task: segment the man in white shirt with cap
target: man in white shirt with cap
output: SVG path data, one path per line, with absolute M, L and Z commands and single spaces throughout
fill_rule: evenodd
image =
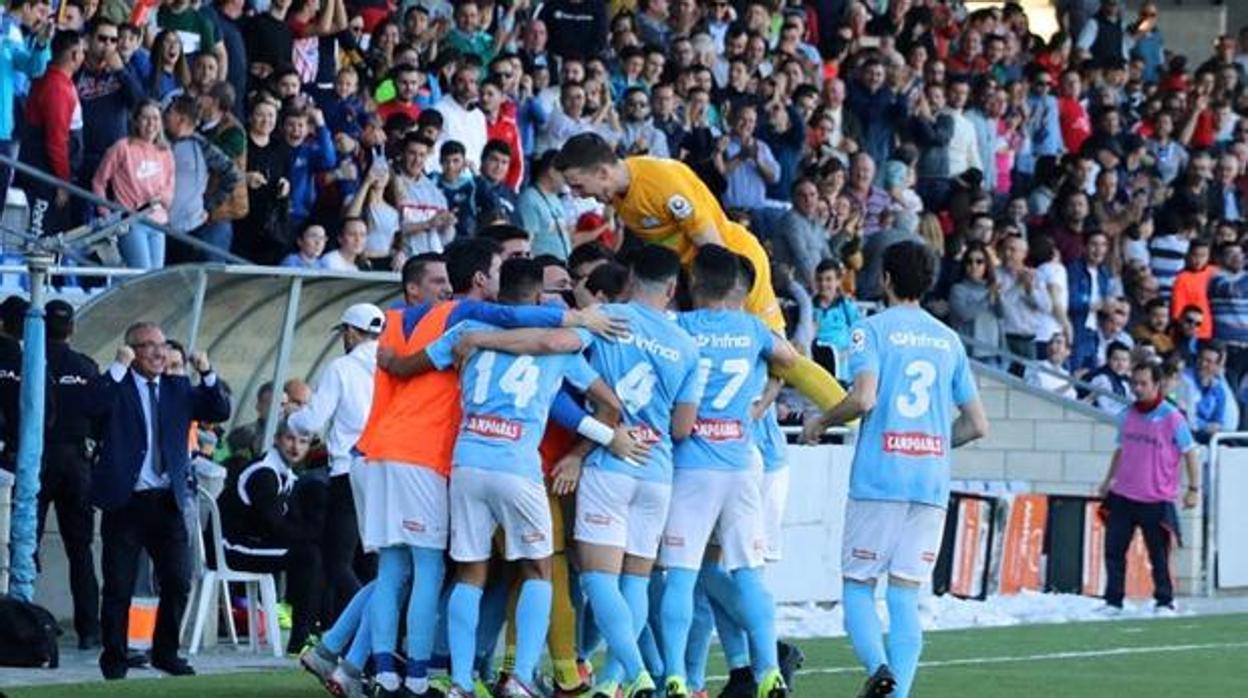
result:
M 312 400 L 289 417 L 288 424 L 298 434 L 324 433 L 329 457 L 329 489 L 323 557 L 335 617 L 358 591 L 361 584 L 352 567 L 360 535 L 355 513 L 362 503 L 355 500 L 363 491 L 352 489 L 351 481 L 352 450 L 366 423 L 372 403 L 378 339 L 386 318 L 380 307 L 366 303 L 358 303 L 346 308 L 335 330 L 340 332 L 345 354 L 333 360 L 320 374 Z

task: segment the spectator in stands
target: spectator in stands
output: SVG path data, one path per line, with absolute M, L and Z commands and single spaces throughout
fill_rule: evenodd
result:
M 241 125 L 234 116 L 235 95 L 233 86 L 226 82 L 216 82 L 197 98 L 200 120 L 199 132 L 208 142 L 221 150 L 233 163 L 240 173 L 245 170 L 247 137 Z M 217 241 L 221 250 L 233 249 L 234 222 L 246 216 L 248 212 L 249 197 L 246 178 L 242 177 L 220 205 L 210 211 L 207 225 L 210 231 L 203 232 L 204 238 Z M 209 261 L 225 261 L 220 255 L 208 255 Z M 213 54 L 200 54 L 207 60 Z
M 860 312 L 854 299 L 843 292 L 842 279 L 845 272 L 844 266 L 836 259 L 824 259 L 818 263 L 814 275 L 813 319 L 815 336 L 811 346 L 811 357 L 834 376 L 844 377 L 847 371 L 840 366 L 847 366 L 848 352 L 850 348 L 850 330 L 860 319 Z
M 290 244 L 289 206 L 288 202 L 291 189 L 289 171 L 291 161 L 290 148 L 284 139 L 272 137 L 277 124 L 279 104 L 275 99 L 261 96 L 253 103 L 248 124 L 245 171 L 245 182 L 248 189 L 248 214 L 236 223 L 232 250 L 258 264 L 272 264 L 282 259 Z
M 564 199 L 560 194 L 563 183 L 562 176 L 554 166 L 555 151 L 549 151 L 535 158 L 531 169 L 533 180 L 520 194 L 517 204 L 517 213 L 521 227 L 532 233 L 532 248 L 535 255 L 552 255 L 566 262 L 574 244 L 568 229 L 568 213 Z
M 948 88 L 948 101 L 946 112 L 951 118 L 953 125 L 952 135 L 947 147 L 948 168 L 950 177 L 956 177 L 971 169 L 987 172 L 983 163 L 985 155 L 980 152 L 975 126 L 966 113 L 971 93 L 971 87 L 968 79 L 959 77 L 950 80 Z
M 1245 260 L 1242 242 L 1226 242 L 1219 247 L 1218 256 L 1219 270 L 1210 283 L 1208 294 L 1213 317 L 1214 338 L 1222 344 L 1226 351 L 1226 375 L 1232 385 L 1238 385 L 1241 378 L 1248 369 L 1248 275 L 1244 272 Z
M 479 173 L 484 149 L 488 140 L 488 128 L 485 114 L 477 107 L 479 74 L 478 68 L 467 63 L 461 63 L 454 71 L 451 84 L 453 89 L 433 107 L 445 118 L 443 138 L 447 140 L 456 140 L 464 144 L 469 170 Z
M 1055 202 L 1058 216 L 1049 216 L 1053 223 L 1048 230 L 1060 252 L 1064 263 L 1069 264 L 1082 256 L 1085 251 L 1086 238 L 1094 227 L 1094 222 L 1090 217 L 1090 205 L 1087 195 L 1080 189 L 1070 188 L 1061 192 Z
M 332 271 L 343 272 L 371 270 L 369 259 L 364 255 L 368 234 L 368 224 L 361 218 L 355 217 L 343 220 L 339 231 L 337 248 L 325 254 L 321 260 L 321 268 Z
M 1126 554 L 1137 527 L 1142 531 L 1151 563 L 1157 612 L 1173 613 L 1173 587 L 1170 574 L 1169 555 L 1172 538 L 1177 532 L 1177 517 L 1173 505 L 1180 483 L 1179 464 L 1185 465 L 1187 483 L 1183 498 L 1184 509 L 1192 509 L 1198 505 L 1201 484 L 1199 451 L 1182 415 L 1165 400 L 1160 388 L 1162 369 L 1158 363 L 1138 365 L 1131 373 L 1132 389 L 1136 396 L 1120 426 L 1119 446 L 1114 452 L 1106 478 L 1100 489 L 1108 512 L 1105 548 L 1107 580 L 1105 595 L 1108 615 L 1120 615 L 1125 591 Z
M 1168 305 L 1164 299 L 1155 298 L 1148 301 L 1144 307 L 1144 313 L 1131 331 L 1132 338 L 1138 343 L 1146 343 L 1154 347 L 1160 355 L 1169 355 L 1174 349 L 1173 329 Z
M 648 155 L 656 157 L 670 157 L 667 135 L 658 128 L 651 117 L 651 109 L 650 98 L 645 87 L 636 85 L 625 90 L 622 100 L 624 113 L 621 122 L 621 131 L 617 149 L 621 156 Z
M 252 422 L 237 426 L 226 435 L 226 445 L 231 458 L 237 462 L 247 463 L 263 454 L 263 437 L 265 430 L 265 424 L 268 417 L 273 396 L 273 386 L 271 382 L 266 382 L 257 389 L 255 407 L 256 419 Z
M 269 573 L 287 572 L 287 598 L 294 616 L 287 652 L 294 653 L 300 650 L 319 614 L 323 584 L 320 542 L 324 529 L 324 487 L 296 488 L 299 478 L 294 469 L 302 465 L 308 454 L 312 437 L 296 433 L 289 425 L 288 418 L 282 417 L 278 424 L 273 445 L 258 458 L 231 473 L 218 500 L 221 513 L 226 562 L 233 570 Z
M 440 172 L 436 178 L 436 183 L 446 200 L 448 208 L 455 217 L 456 237 L 470 237 L 477 228 L 477 178 L 467 167 L 466 154 L 462 143 L 452 140 L 442 142 L 439 150 Z
M 531 238 L 527 231 L 517 226 L 508 224 L 494 224 L 482 228 L 477 232 L 478 237 L 491 239 L 498 243 L 500 247 L 499 255 L 503 261 L 517 257 L 527 258 L 532 256 Z
M 506 177 L 514 154 L 507 143 L 501 140 L 489 140 L 481 154 L 480 174 L 476 179 L 474 209 L 478 211 L 482 222 L 492 215 L 513 224 L 519 222 L 516 211 L 517 193 L 507 184 Z
M 286 267 L 309 269 L 317 269 L 324 268 L 322 258 L 327 240 L 327 233 L 321 225 L 312 224 L 307 226 L 301 231 L 297 241 L 297 249 L 282 259 L 279 266 Z
M 246 117 L 243 108 L 244 97 L 247 93 L 248 63 L 247 53 L 243 37 L 241 21 L 244 15 L 245 0 L 216 0 L 215 4 L 203 4 L 204 14 L 212 21 L 225 51 L 226 59 L 219 76 L 231 85 L 237 98 L 234 111 L 235 118 L 241 121 Z
M 1060 255 L 1052 239 L 1046 235 L 1036 235 L 1031 238 L 1028 265 L 1036 269 L 1037 281 L 1048 294 L 1050 308 L 1049 312 L 1038 317 L 1037 332 L 1038 343 L 1035 354 L 1039 358 L 1046 355 L 1050 341 L 1040 338 L 1050 338 L 1055 334 L 1060 333 L 1067 337 L 1073 336 L 1072 328 L 1067 309 L 1069 290 L 1067 270 L 1062 264 Z
M 1134 398 L 1131 382 L 1131 347 L 1120 342 L 1110 342 L 1106 349 L 1104 363 L 1083 378 L 1097 392 L 1089 392 L 1087 397 L 1092 404 L 1107 414 L 1114 415 L 1120 414 Z
M 20 16 L 0 15 L 0 155 L 17 158 L 17 146 L 21 135 L 17 127 L 20 113 L 16 100 L 25 90 L 21 89 L 43 74 L 51 57 L 49 43 L 55 25 L 43 19 L 33 32 L 26 33 L 21 25 Z M 0 163 L 0 203 L 6 202 L 8 189 L 12 179 L 13 169 L 6 163 Z M 27 2 L 23 7 L 29 7 L 32 3 Z
M 882 228 L 881 218 L 890 201 L 887 192 L 875 185 L 876 171 L 876 163 L 870 155 L 864 152 L 859 152 L 853 156 L 845 192 L 854 205 L 856 214 L 862 218 L 862 235 L 868 238 Z
M 219 232 L 207 226 L 208 212 L 221 205 L 231 194 L 243 175 L 224 153 L 197 133 L 197 107 L 193 98 L 181 96 L 174 99 L 165 114 L 165 127 L 169 138 L 175 165 L 174 194 L 170 210 L 170 227 L 178 232 L 190 235 L 217 249 L 227 250 L 230 241 L 207 236 Z M 194 258 L 202 258 L 202 253 L 195 253 Z M 190 252 L 183 252 L 181 256 L 190 256 Z
M 496 141 L 507 145 L 510 156 L 503 180 L 504 184 L 515 194 L 519 192 L 526 173 L 526 155 L 512 106 L 507 95 L 502 78 L 498 75 L 492 75 L 481 85 L 478 105 L 485 116 L 487 128 L 487 148 L 490 141 Z M 505 73 L 510 76 L 513 69 L 508 66 Z M 481 161 L 484 168 L 485 155 L 483 150 Z
M 434 181 L 425 172 L 425 163 L 435 143 L 426 137 L 413 133 L 404 138 L 394 184 L 398 191 L 397 200 L 400 213 L 401 249 L 409 257 L 428 252 L 440 252 L 455 236 L 456 216 L 449 210 L 447 200 Z
M 147 96 L 160 101 L 162 105 L 166 105 L 175 97 L 184 94 L 191 81 L 190 70 L 178 34 L 172 30 L 165 30 L 158 33 L 152 44 L 151 52 L 152 68 Z
M 1238 181 L 1243 171 L 1244 165 L 1237 156 L 1231 153 L 1227 153 L 1218 158 L 1216 170 L 1216 180 L 1209 188 L 1209 214 L 1212 219 L 1235 222 L 1248 219 L 1248 203 Z
M 98 16 L 90 22 L 87 29 L 87 47 L 85 59 L 75 78 L 75 86 L 83 111 L 88 117 L 83 120 L 83 146 L 82 163 L 77 173 L 80 185 L 89 188 L 100 162 L 108 149 L 131 132 L 128 122 L 130 115 L 144 97 L 144 90 L 134 72 L 127 69 L 118 50 L 119 30 L 116 23 Z
M 1191 241 L 1185 256 L 1185 268 L 1175 278 L 1170 302 L 1172 316 L 1177 318 L 1185 307 L 1194 306 L 1200 309 L 1202 314 L 1202 324 L 1197 330 L 1196 336 L 1201 340 L 1211 338 L 1215 330 L 1208 292 L 1211 281 L 1217 271 L 1217 267 L 1210 265 L 1210 242 L 1204 238 Z
M 391 99 L 379 105 L 377 109 L 378 115 L 384 123 L 395 115 L 400 114 L 407 116 L 414 121 L 421 115 L 421 109 L 417 102 L 418 96 L 426 76 L 415 65 L 403 64 L 395 68 L 393 81 L 396 89 L 396 95 Z
M 146 219 L 157 224 L 168 224 L 175 191 L 175 167 L 173 154 L 165 140 L 159 103 L 146 98 L 136 108 L 130 120 L 130 136 L 117 141 L 105 154 L 93 177 L 92 188 L 97 196 L 109 198 L 131 209 L 138 209 L 150 203 L 152 207 L 146 212 Z M 143 269 L 163 268 L 166 248 L 164 233 L 140 221 L 130 223 L 128 231 L 118 239 L 118 248 L 127 267 Z
M 1061 73 L 1058 101 L 1059 117 L 1062 136 L 1066 152 L 1075 153 L 1079 152 L 1084 142 L 1091 134 L 1091 124 L 1088 112 L 1082 101 L 1083 95 L 1083 86 L 1080 73 L 1072 68 Z
M 1179 405 L 1185 409 L 1189 426 L 1198 444 L 1208 444 L 1212 436 L 1222 431 L 1233 431 L 1238 427 L 1239 410 L 1235 408 L 1235 393 L 1223 375 L 1224 347 L 1215 340 L 1200 342 L 1195 364 L 1190 366 L 1183 372 L 1179 395 Z
M 801 178 L 794 185 L 791 199 L 793 205 L 777 222 L 773 240 L 773 260 L 791 264 L 801 282 L 816 288 L 816 271 L 822 262 L 834 258 L 828 243 L 827 228 L 819 218 L 819 194 L 817 185 L 813 179 Z
M 997 356 L 995 350 L 1002 346 L 1003 334 L 1002 327 L 1003 309 L 989 248 L 983 242 L 975 241 L 968 244 L 960 260 L 959 279 L 952 287 L 949 293 L 949 321 L 955 330 L 965 338 L 973 340 L 968 347 L 969 356 L 994 363 Z
M 282 67 L 289 65 L 292 59 L 294 35 L 287 23 L 287 14 L 291 7 L 291 0 L 273 0 L 269 3 L 267 12 L 259 12 L 249 17 L 242 27 L 243 38 L 249 64 L 248 73 L 255 80 L 266 80 Z
M 1176 227 L 1171 231 L 1153 237 L 1149 244 L 1150 268 L 1160 284 L 1162 297 L 1169 300 L 1175 279 L 1180 271 L 1185 268 L 1188 249 L 1200 226 L 1199 218 L 1193 214 L 1170 214 L 1178 217 Z
M 1060 397 L 1072 400 L 1077 399 L 1077 392 L 1073 384 L 1069 371 L 1066 367 L 1066 363 L 1070 356 L 1070 345 L 1064 333 L 1059 332 L 1052 335 L 1045 348 L 1045 358 L 1030 375 L 1030 379 L 1039 387 Z
M 288 170 L 290 210 L 289 227 L 298 231 L 312 215 L 317 195 L 315 178 L 318 173 L 333 169 L 337 164 L 337 155 L 331 134 L 326 126 L 323 113 L 316 107 L 305 110 L 294 109 L 286 112 L 282 118 L 283 138 L 289 149 L 289 165 Z
M 858 76 L 849 86 L 844 104 L 861 125 L 863 141 L 860 145 L 876 164 L 885 162 L 891 157 L 895 135 L 905 124 L 908 114 L 905 98 L 886 85 L 886 67 L 880 59 L 872 57 L 864 62 L 858 72 Z
M 715 166 L 728 183 L 723 199 L 726 207 L 752 212 L 758 211 L 767 205 L 767 187 L 780 179 L 779 165 L 767 144 L 755 136 L 757 125 L 757 107 L 743 104 L 733 112 L 731 134 L 718 142 Z
M 952 186 L 949 163 L 948 146 L 953 136 L 954 124 L 952 115 L 946 110 L 944 86 L 940 84 L 926 84 L 913 110 L 909 128 L 911 136 L 919 149 L 919 158 L 916 167 L 918 181 L 916 189 L 928 210 L 938 210 L 946 206 Z
M 1110 245 L 1109 237 L 1102 231 L 1090 231 L 1087 235 L 1083 255 L 1070 263 L 1067 269 L 1069 288 L 1068 308 L 1072 346 L 1071 366 L 1076 370 L 1093 367 L 1094 363 L 1092 357 L 1096 350 L 1097 315 L 1110 299 L 1120 295 L 1122 291 L 1108 264 Z
M 1051 312 L 1051 301 L 1049 292 L 1042 284 L 1035 269 L 1026 265 L 1028 249 L 1027 241 L 1020 237 L 1007 237 L 1000 244 L 1000 255 L 1002 262 L 995 275 L 998 284 L 1002 310 L 1002 327 L 1005 337 L 1005 343 L 1011 354 L 1027 360 L 1036 358 L 1036 333 L 1042 318 Z M 1023 367 L 1017 363 L 1011 366 L 1011 371 L 1021 376 Z
M 26 126 L 20 150 L 22 161 L 67 182 L 74 181 L 81 160 L 83 120 L 80 101 L 72 79 L 85 59 L 83 42 L 78 34 L 68 31 L 59 31 L 51 41 L 51 62 L 45 74 L 34 83 L 26 100 L 24 117 Z M 68 190 L 23 174 L 18 177 L 18 183 L 26 192 L 29 203 L 31 232 L 37 236 L 64 231 L 73 223 Z

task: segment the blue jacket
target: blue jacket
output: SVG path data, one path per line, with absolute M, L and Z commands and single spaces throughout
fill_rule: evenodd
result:
M 881 177 L 884 170 L 883 164 L 889 160 L 892 152 L 894 137 L 908 118 L 908 111 L 905 97 L 896 93 L 888 87 L 882 87 L 874 93 L 870 93 L 860 83 L 854 82 L 848 87 L 845 107 L 857 117 L 863 128 L 863 141 L 860 145 L 876 162 L 878 170 L 877 179 Z
M 1093 270 L 1088 268 L 1086 258 L 1079 258 L 1067 265 L 1068 283 L 1068 314 L 1075 334 L 1072 349 L 1071 366 L 1075 369 L 1095 367 L 1098 340 L 1096 332 L 1085 327 L 1091 308 L 1093 284 L 1094 282 L 1101 298 L 1105 299 L 1112 295 L 1112 277 L 1104 265 Z
M 337 156 L 329 128 L 322 127 L 314 129 L 316 134 L 291 150 L 291 163 L 289 171 L 291 209 L 290 214 L 293 220 L 305 220 L 311 215 L 316 199 L 315 173 L 337 167 Z
M 43 74 L 51 57 L 50 46 L 38 46 L 29 38 L 24 37 L 16 19 L 0 8 L 0 140 L 14 139 L 15 96 L 29 89 L 29 82 Z M 19 88 L 19 78 L 23 78 L 24 89 Z
M 138 385 L 131 370 L 127 370 L 121 382 L 115 381 L 109 370 L 105 370 L 91 383 L 88 413 L 99 425 L 97 458 L 92 468 L 90 495 L 92 504 L 105 511 L 113 511 L 126 505 L 132 494 L 146 456 L 148 435 Z M 187 440 L 191 421 L 222 422 L 230 417 L 230 401 L 219 376 L 211 388 L 202 384 L 193 387 L 188 377 L 164 375 L 160 377 L 159 445 L 162 462 L 169 475 L 172 490 L 180 507 L 188 506 L 194 496 L 193 475 L 190 467 Z

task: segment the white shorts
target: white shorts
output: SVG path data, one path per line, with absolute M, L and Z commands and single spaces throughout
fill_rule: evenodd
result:
M 705 552 L 713 530 L 722 552 L 723 565 L 729 570 L 757 567 L 763 565 L 765 548 L 762 526 L 761 476 L 758 470 L 726 471 L 681 468 L 675 471 L 672 489 L 672 505 L 664 532 L 659 561 L 663 567 L 697 570 L 701 568 Z
M 867 583 L 886 575 L 921 584 L 929 579 L 942 541 L 946 511 L 940 507 L 906 502 L 859 500 L 850 498 L 846 506 L 842 553 L 843 577 Z
M 787 466 L 777 470 L 765 472 L 762 478 L 762 487 L 763 513 L 762 522 L 765 545 L 765 561 L 773 562 L 782 560 L 783 540 L 783 518 L 788 496 L 790 480 L 790 471 Z
M 382 548 L 402 545 L 446 550 L 449 533 L 449 511 L 447 479 L 425 466 L 391 461 L 366 460 L 360 464 L 358 481 L 363 482 L 365 508 L 358 515 L 362 523 L 361 540 L 365 551 L 373 552 Z
M 621 548 L 629 555 L 651 560 L 657 556 L 661 536 L 667 517 L 672 488 L 665 484 L 636 478 L 594 467 L 584 469 L 577 491 L 575 540 L 590 544 Z
M 542 483 L 509 473 L 458 466 L 453 468 L 450 480 L 450 516 L 451 538 L 450 555 L 456 562 L 480 562 L 489 560 L 492 553 L 492 540 L 496 528 L 502 526 L 506 546 L 505 557 L 509 562 L 520 559 L 539 560 L 553 555 L 553 527 L 548 499 Z

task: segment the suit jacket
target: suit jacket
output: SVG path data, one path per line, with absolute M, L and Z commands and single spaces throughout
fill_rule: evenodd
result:
M 1227 215 L 1227 209 L 1225 197 L 1226 190 L 1221 184 L 1214 184 L 1208 187 L 1206 198 L 1209 217 L 1214 220 L 1224 220 Z M 1240 222 L 1248 217 L 1248 209 L 1244 198 L 1238 188 L 1231 191 L 1236 203 Z
M 107 368 L 91 384 L 89 406 L 99 424 L 97 458 L 93 466 L 90 491 L 92 504 L 105 511 L 113 511 L 127 504 L 133 492 L 147 453 L 148 429 L 134 373 L 128 369 L 119 383 Z M 159 391 L 159 411 L 160 453 L 164 467 L 169 476 L 172 490 L 180 507 L 188 506 L 194 496 L 187 438 L 192 420 L 207 422 L 223 422 L 230 416 L 230 399 L 219 376 L 211 387 L 202 384 L 193 386 L 185 376 L 161 376 Z

